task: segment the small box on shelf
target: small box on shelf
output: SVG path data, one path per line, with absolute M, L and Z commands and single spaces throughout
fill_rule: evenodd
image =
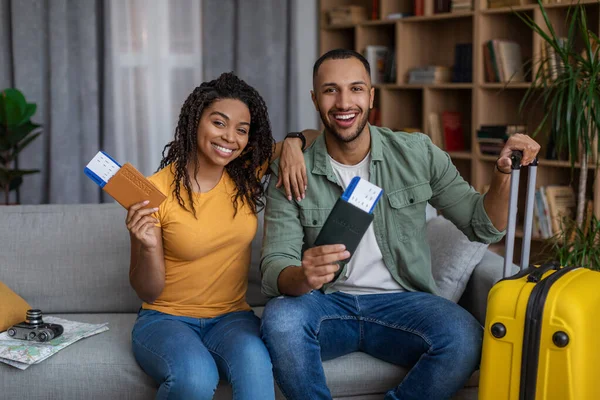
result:
M 473 9 L 473 0 L 452 0 L 451 3 L 451 7 L 450 12 L 454 13 L 458 13 L 471 12 Z
M 410 69 L 407 78 L 408 84 L 437 84 L 450 82 L 452 77 L 452 71 L 450 67 L 437 65 L 427 65 L 429 66 L 415 67 Z
M 364 7 L 353 5 L 341 5 L 332 8 L 327 12 L 328 22 L 330 26 L 341 25 L 357 24 L 368 19 L 367 13 L 367 9 Z

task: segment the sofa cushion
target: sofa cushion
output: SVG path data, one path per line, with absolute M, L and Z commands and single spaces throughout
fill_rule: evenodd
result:
M 136 314 L 60 314 L 55 316 L 71 320 L 92 323 L 109 322 L 109 330 L 88 338 L 83 339 L 65 348 L 39 364 L 30 366 L 27 370 L 22 371 L 18 369 L 4 364 L 0 365 L 0 385 L 4 396 L 8 399 L 117 399 L 149 399 L 154 397 L 155 393 L 153 382 L 139 367 L 132 356 L 130 335 Z
M 4 364 L 0 364 L 0 385 L 4 397 L 8 399 L 43 398 L 68 400 L 75 399 L 150 399 L 155 397 L 156 385 L 139 367 L 131 351 L 131 332 L 136 316 L 133 312 L 125 314 L 60 314 L 55 316 L 67 319 L 91 323 L 109 322 L 109 330 L 88 338 L 83 339 L 67 347 L 39 364 L 22 371 Z M 371 398 L 368 396 L 377 394 L 382 399 L 382 394 L 399 383 L 406 373 L 406 369 L 378 360 L 363 353 L 353 353 L 324 363 L 327 381 L 334 398 Z M 231 399 L 231 390 L 227 384 L 221 383 L 214 399 Z M 465 396 L 477 385 L 478 376 L 476 373 L 458 398 L 474 398 Z M 277 399 L 284 399 L 280 392 L 276 389 Z M 261 316 L 262 308 L 255 311 Z
M 141 302 L 129 284 L 129 240 L 124 221 L 126 212 L 119 204 L 85 204 L 81 205 L 54 205 L 1 207 L 0 241 L 2 245 L 0 256 L 0 278 L 34 308 L 39 308 L 45 313 L 76 312 L 134 312 L 140 307 Z
M 31 308 L 27 302 L 7 286 L 7 285 L 0 281 L 0 303 L 3 307 L 0 307 L 0 333 L 6 330 L 11 326 L 20 322 L 24 321 L 27 310 Z
M 0 207 L 0 241 L 2 248 L 0 255 L 0 279 L 26 300 L 32 307 L 41 309 L 45 313 L 136 312 L 142 302 L 130 286 L 128 277 L 129 263 L 129 236 L 124 223 L 126 212 L 118 203 L 104 204 L 52 205 L 32 205 Z M 257 234 L 252 244 L 252 263 L 250 271 L 247 300 L 252 307 L 266 304 L 266 298 L 261 294 L 259 262 L 262 233 L 262 213 Z
M 427 235 L 431 251 L 432 272 L 441 296 L 458 303 L 464 291 L 474 269 L 481 261 L 489 245 L 477 242 L 471 242 L 452 222 L 440 215 L 429 220 L 427 224 Z

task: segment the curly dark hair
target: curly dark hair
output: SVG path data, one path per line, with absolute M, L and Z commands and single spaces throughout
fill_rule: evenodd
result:
M 181 183 L 187 192 L 191 207 L 191 212 L 196 216 L 191 186 L 187 166 L 191 162 L 195 171 L 194 180 L 198 171 L 197 146 L 197 130 L 203 111 L 214 102 L 223 99 L 234 99 L 239 100 L 248 106 L 251 117 L 248 141 L 247 146 L 239 156 L 224 168 L 234 182 L 237 188 L 236 192 L 232 197 L 235 215 L 238 209 L 238 202 L 247 203 L 255 214 L 264 207 L 264 200 L 265 186 L 261 183 L 260 174 L 260 167 L 266 162 L 271 160 L 274 144 L 266 103 L 257 91 L 230 71 L 221 75 L 218 79 L 203 83 L 194 89 L 183 104 L 176 129 L 174 139 L 164 147 L 160 164 L 158 171 L 171 164 L 174 164 L 174 192 L 181 207 L 186 208 L 180 192 Z

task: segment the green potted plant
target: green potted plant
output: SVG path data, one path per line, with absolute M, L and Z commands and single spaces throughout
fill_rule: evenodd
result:
M 36 103 L 28 103 L 22 93 L 18 89 L 11 88 L 0 91 L 0 189 L 4 194 L 3 198 L 4 204 L 9 204 L 10 192 L 17 191 L 17 204 L 19 201 L 18 190 L 23 181 L 23 176 L 31 174 L 38 173 L 40 170 L 30 170 L 20 169 L 18 163 L 18 156 L 20 152 L 36 138 L 41 134 L 40 125 L 31 121 L 31 117 L 35 114 L 37 107 Z
M 575 218 L 562 218 L 561 229 L 547 242 L 546 251 L 551 259 L 560 261 L 564 265 L 580 265 L 594 269 L 600 268 L 600 222 L 589 209 L 586 213 L 586 194 L 589 159 L 600 147 L 597 139 L 600 127 L 600 41 L 597 35 L 588 29 L 588 21 L 585 6 L 579 3 L 569 7 L 566 20 L 567 38 L 557 34 L 542 2 L 538 0 L 543 22 L 540 26 L 529 14 L 517 12 L 518 17 L 541 38 L 541 45 L 553 50 L 550 52 L 542 52 L 542 57 L 537 60 L 537 68 L 532 77 L 532 82 L 519 106 L 519 110 L 522 114 L 532 99 L 540 100 L 544 111 L 541 121 L 534 130 L 532 136 L 542 133 L 548 134 L 558 154 L 566 154 L 570 161 L 572 175 L 576 168 L 576 161 L 580 162 L 580 173 L 577 191 L 577 205 Z
M 585 211 L 588 168 L 589 157 L 600 148 L 599 141 L 596 141 L 600 127 L 600 64 L 598 36 L 588 29 L 587 18 L 585 6 L 578 4 L 569 8 L 567 18 L 568 35 L 565 42 L 556 32 L 541 1 L 537 0 L 544 20 L 543 26 L 537 24 L 531 16 L 525 13 L 517 13 L 520 19 L 541 38 L 542 42 L 550 46 L 559 58 L 559 66 L 551 60 L 552 54 L 540 58 L 537 70 L 533 77 L 532 82 L 520 104 L 519 109 L 522 113 L 531 99 L 535 98 L 542 101 L 544 112 L 542 120 L 533 132 L 533 137 L 540 132 L 549 133 L 558 153 L 567 152 L 571 163 L 571 170 L 575 171 L 575 164 L 578 159 L 581 163 L 577 199 L 576 223 L 578 227 L 582 226 Z M 552 77 L 547 77 L 548 71 L 552 72 Z
M 586 218 L 586 222 L 583 227 L 579 227 L 574 219 L 563 218 L 560 231 L 550 240 L 546 242 L 544 253 L 548 255 L 546 261 L 559 261 L 561 265 L 570 266 L 583 266 L 595 270 L 600 270 L 600 221 L 593 214 L 593 212 L 589 212 Z

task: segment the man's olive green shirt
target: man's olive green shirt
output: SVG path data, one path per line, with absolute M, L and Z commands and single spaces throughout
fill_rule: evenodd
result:
M 472 241 L 491 243 L 499 241 L 505 234 L 493 226 L 484 208 L 484 196 L 478 192 L 463 179 L 451 161 L 449 155 L 433 144 L 428 136 L 418 133 L 394 132 L 386 128 L 370 126 L 371 144 L 370 181 L 385 190 L 374 210 L 374 232 L 386 266 L 395 280 L 406 290 L 427 292 L 437 294 L 437 289 L 432 273 L 430 251 L 426 234 L 426 206 L 428 202 L 450 220 Z M 308 187 L 305 198 L 299 201 L 287 199 L 283 187 L 276 188 L 277 177 L 271 177 L 267 193 L 267 202 L 265 212 L 265 227 L 261 258 L 262 290 L 265 295 L 272 297 L 279 296 L 278 276 L 287 266 L 300 266 L 303 251 L 311 247 L 335 203 L 344 191 L 338 183 L 329 160 L 323 133 L 304 154 L 308 178 Z M 337 279 L 347 279 L 347 263 L 342 263 L 342 270 Z M 334 292 L 330 282 L 321 289 L 326 293 Z M 278 174 L 277 160 L 272 167 L 273 173 Z

